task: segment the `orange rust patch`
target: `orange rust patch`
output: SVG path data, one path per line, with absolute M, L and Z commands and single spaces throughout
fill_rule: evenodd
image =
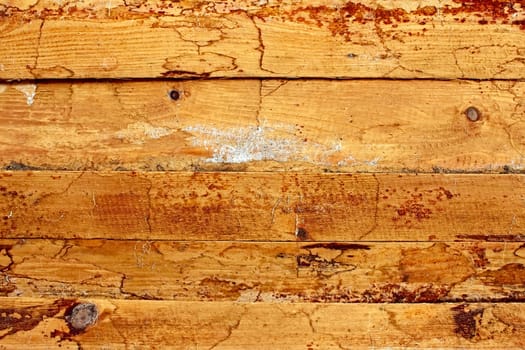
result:
M 452 285 L 464 281 L 476 272 L 475 271 L 469 259 L 458 251 L 452 249 L 447 245 L 443 243 L 437 243 L 426 249 L 409 249 L 404 251 L 402 259 L 400 261 L 400 269 L 402 273 L 402 281 L 410 283 L 426 283 L 431 282 L 444 285 Z

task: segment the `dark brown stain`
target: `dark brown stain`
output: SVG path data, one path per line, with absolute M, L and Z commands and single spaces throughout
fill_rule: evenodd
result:
M 398 221 L 401 217 L 405 217 L 405 221 L 408 221 L 408 218 L 412 218 L 418 221 L 422 221 L 424 219 L 428 219 L 431 217 L 432 211 L 430 208 L 426 207 L 422 201 L 422 197 L 414 196 L 410 199 L 409 199 L 402 203 L 396 211 L 397 216 L 392 217 L 394 221 Z
M 181 70 L 168 70 L 162 73 L 161 73 L 163 77 L 170 78 L 209 78 L 211 74 L 210 72 L 201 73 L 197 72 Z
M 330 243 L 318 243 L 306 245 L 302 246 L 303 249 L 308 249 L 306 250 L 321 248 L 326 249 L 343 251 L 350 250 L 370 250 L 370 247 L 368 245 L 349 243 L 345 243 L 334 242 Z
M 6 266 L 1 266 L 0 271 L 4 274 L 0 276 L 0 296 L 7 296 L 11 293 L 16 289 L 16 285 L 10 280 L 7 273 L 11 270 L 14 264 L 13 257 L 11 253 L 11 249 L 13 248 L 13 245 L 2 244 L 0 247 L 0 254 L 5 256 L 9 258 L 9 262 Z
M 8 257 L 9 258 L 9 262 L 8 265 L 4 266 L 1 267 L 0 271 L 5 272 L 10 271 L 14 263 L 12 253 L 11 255 L 11 251 L 13 247 L 13 245 L 5 244 L 0 244 L 0 253 L 3 255 Z
M 466 339 L 473 339 L 476 335 L 477 328 L 481 318 L 483 316 L 484 310 L 483 308 L 479 308 L 471 310 L 468 305 L 459 305 L 452 308 L 453 314 L 453 318 L 456 326 L 454 331 L 457 334 Z
M 470 250 L 473 254 L 473 259 L 475 264 L 477 268 L 481 268 L 486 267 L 489 263 L 489 261 L 486 256 L 486 248 L 477 246 L 474 246 L 470 248 Z
M 337 274 L 354 270 L 356 266 L 350 263 L 343 261 L 338 261 L 338 257 L 334 258 L 325 258 L 317 254 L 310 253 L 308 254 L 298 254 L 296 258 L 298 278 L 301 275 L 313 275 L 319 277 L 329 277 Z
M 29 331 L 33 329 L 46 318 L 50 318 L 54 317 L 62 311 L 62 310 L 72 306 L 75 302 L 75 300 L 61 299 L 49 304 L 44 304 L 40 305 L 16 308 L 0 308 L 0 329 L 3 333 L 0 337 L 2 339 L 8 336 L 16 333 L 20 331 Z
M 454 194 L 450 191 L 444 188 L 444 187 L 440 187 L 436 190 L 437 192 L 436 199 L 438 200 L 442 200 L 443 194 L 447 199 L 451 200 L 454 196 Z
M 500 287 L 507 285 L 518 286 L 525 286 L 525 265 L 518 263 L 511 263 L 505 265 L 499 269 L 495 270 L 490 270 L 483 273 L 479 275 L 480 280 L 485 284 L 488 285 Z
M 310 237 L 308 233 L 305 228 L 299 227 L 298 227 L 295 233 L 297 240 L 301 241 L 305 241 L 310 239 Z
M 474 234 L 470 235 L 456 235 L 457 241 L 467 241 L 474 240 L 478 241 L 495 242 L 525 242 L 525 235 L 488 235 Z
M 28 165 L 20 162 L 11 161 L 9 164 L 4 167 L 4 170 L 13 171 L 26 171 L 30 170 L 34 171 L 43 170 L 49 170 L 45 168 Z
M 445 285 L 435 285 L 431 284 L 417 285 L 388 283 L 384 284 L 375 285 L 363 292 L 362 298 L 364 302 L 373 303 L 382 303 L 386 302 L 393 303 L 433 303 L 445 301 L 447 296 L 450 292 L 451 286 Z

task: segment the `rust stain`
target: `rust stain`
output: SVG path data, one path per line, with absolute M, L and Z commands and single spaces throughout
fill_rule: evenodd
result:
M 214 300 L 220 298 L 225 298 L 229 300 L 234 300 L 240 297 L 242 292 L 246 290 L 250 290 L 254 288 L 254 286 L 250 286 L 244 283 L 239 283 L 235 281 L 231 281 L 217 278 L 218 277 L 208 277 L 201 280 L 199 284 L 200 288 L 198 292 L 200 298 L 207 300 Z
M 482 247 L 480 247 L 476 245 L 477 246 L 473 246 L 470 250 L 473 254 L 473 261 L 477 268 L 481 268 L 485 267 L 489 264 L 489 260 L 486 256 L 486 248 Z
M 73 300 L 61 299 L 49 304 L 47 304 L 16 308 L 0 308 L 0 330 L 3 333 L 0 337 L 2 339 L 8 336 L 16 333 L 20 331 L 30 331 L 36 327 L 46 318 L 50 318 L 54 317 L 64 309 L 72 306 L 76 302 Z
M 477 333 L 477 329 L 479 325 L 484 312 L 483 308 L 470 309 L 469 305 L 459 305 L 452 308 L 453 314 L 453 318 L 456 326 L 454 332 L 460 336 L 466 339 L 473 339 Z
M 483 273 L 479 275 L 480 280 L 485 284 L 500 287 L 506 285 L 521 286 L 525 286 L 525 265 L 518 263 L 511 263 L 505 265 L 499 269 L 495 270 L 490 270 Z
M 119 193 L 117 194 L 102 194 L 96 196 L 93 205 L 93 213 L 98 219 L 110 224 L 124 227 L 125 226 L 132 225 L 143 226 L 145 222 L 145 218 L 149 215 L 148 201 L 145 196 L 131 193 Z
M 445 285 L 435 285 L 431 283 L 419 285 L 414 285 L 390 283 L 386 283 L 384 284 L 375 284 L 371 287 L 363 292 L 362 298 L 364 302 L 375 303 L 382 303 L 386 302 L 395 303 L 432 303 L 445 301 L 452 287 Z
M 340 255 L 334 258 L 327 258 L 315 253 L 309 252 L 309 254 L 298 254 L 296 258 L 297 270 L 297 277 L 310 276 L 315 276 L 325 278 L 338 274 L 355 270 L 356 265 L 352 264 L 347 261 L 343 261 L 343 259 L 339 259 Z
M 525 235 L 515 234 L 517 235 L 493 235 L 471 234 L 465 234 L 463 235 L 456 235 L 457 241 L 467 241 L 474 240 L 478 241 L 495 242 L 525 242 Z
M 405 225 L 410 225 L 414 220 L 418 222 L 428 219 L 430 219 L 434 211 L 440 211 L 443 209 L 439 207 L 438 203 L 445 200 L 450 200 L 457 196 L 447 189 L 440 187 L 435 189 L 421 190 L 416 189 L 411 193 L 407 190 L 406 190 L 408 198 L 403 201 L 398 207 L 394 207 L 394 215 L 392 219 L 395 223 L 402 220 Z
M 404 250 L 402 258 L 400 261 L 400 268 L 402 275 L 402 281 L 410 283 L 426 283 L 431 282 L 444 285 L 452 285 L 464 281 L 474 274 L 475 271 L 470 260 L 459 251 L 454 250 L 444 243 L 437 243 L 426 249 L 421 249 L 417 248 Z
M 242 15 L 263 20 L 274 19 L 304 23 L 321 27 L 325 26 L 335 35 L 339 35 L 348 39 L 351 35 L 350 23 L 365 24 L 369 23 L 396 26 L 400 23 L 415 22 L 424 25 L 436 19 L 437 16 L 448 16 L 460 23 L 468 19 L 480 25 L 497 23 L 512 25 L 524 29 L 524 19 L 514 17 L 520 14 L 525 6 L 525 0 L 453 0 L 455 5 L 446 5 L 441 7 L 423 6 L 411 11 L 398 7 L 388 8 L 380 5 L 373 7 L 357 2 L 349 1 L 339 6 L 304 6 L 279 2 L 272 4 L 259 4 L 251 2 L 225 1 L 219 4 L 182 0 L 180 1 L 137 2 L 110 8 L 106 6 L 84 6 L 74 3 L 36 4 L 27 9 L 11 5 L 0 5 L 0 13 L 11 17 L 15 16 L 23 20 L 72 18 L 80 20 L 98 18 L 118 20 L 184 16 L 190 18 L 197 16 L 209 16 Z M 188 25 L 181 22 L 181 26 Z

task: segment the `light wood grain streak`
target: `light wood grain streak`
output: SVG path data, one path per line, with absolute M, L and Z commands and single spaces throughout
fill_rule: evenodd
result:
M 78 240 L 56 241 L 31 239 L 22 241 L 10 240 L 0 241 L 0 292 L 2 296 L 21 297 L 52 297 L 60 296 L 92 298 L 157 299 L 162 300 L 195 301 L 284 302 L 343 303 L 368 302 L 404 302 L 409 303 L 459 301 L 525 301 L 525 243 L 264 243 L 222 242 L 170 242 L 103 240 Z
M 525 323 L 525 304 L 421 304 L 415 305 L 389 304 L 286 304 L 215 302 L 128 301 L 120 300 L 88 300 L 95 304 L 101 313 L 97 324 L 77 335 L 72 335 L 64 318 L 67 308 L 75 305 L 76 300 L 20 299 L 1 298 L 2 320 L 10 319 L 10 324 L 0 323 L 1 330 L 6 334 L 1 341 L 4 348 L 17 348 L 23 344 L 35 349 L 66 348 L 99 349 L 104 346 L 116 349 L 135 347 L 157 347 L 177 349 L 201 348 L 212 349 L 266 349 L 270 348 L 303 349 L 361 349 L 373 347 L 434 348 L 516 349 L 524 347 Z
M 523 119 L 525 112 L 525 83 L 497 81 L 488 82 L 398 81 L 240 80 L 180 81 L 137 82 L 5 84 L 0 86 L 0 166 L 9 167 L 14 162 L 41 169 L 98 170 L 228 170 L 268 171 L 277 170 L 396 172 L 409 170 L 423 172 L 495 172 L 524 170 L 525 138 Z M 481 112 L 481 120 L 470 122 L 464 112 L 471 105 Z M 181 93 L 181 98 L 175 102 L 167 95 L 173 88 Z
M 481 239 L 523 241 L 525 177 L 520 175 L 402 175 L 267 173 L 199 173 L 55 172 L 1 172 L 0 177 L 0 212 L 3 216 L 0 231 L 3 238 L 41 237 L 46 238 L 89 238 L 195 240 L 275 240 L 352 241 L 356 240 L 377 241 L 477 240 Z
M 346 77 L 515 79 L 524 78 L 524 1 L 503 2 L 494 0 L 481 3 L 454 0 L 438 1 L 333 1 L 329 3 L 316 1 L 223 1 L 215 3 L 196 1 L 148 1 L 127 5 L 123 0 L 101 1 L 21 1 L 19 5 L 3 0 L 0 7 L 4 19 L 0 31 L 2 46 L 0 53 L 0 79 L 67 78 L 127 78 L 150 77 L 255 77 Z

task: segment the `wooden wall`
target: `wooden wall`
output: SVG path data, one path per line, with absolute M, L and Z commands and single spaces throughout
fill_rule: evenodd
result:
M 431 348 L 516 349 L 525 347 L 525 0 L 469 0 L 280 0 L 77 0 L 0 0 L 0 349 L 32 348 L 37 349 L 298 349 Z

